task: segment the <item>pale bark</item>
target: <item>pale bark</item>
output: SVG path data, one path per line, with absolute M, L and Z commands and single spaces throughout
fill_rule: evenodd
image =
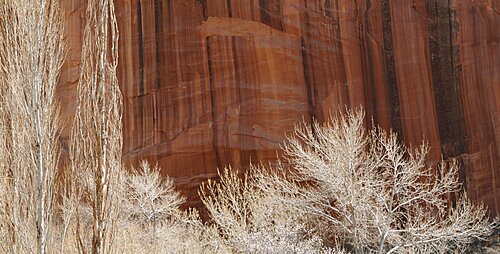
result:
M 79 95 L 78 106 L 72 133 L 71 158 L 74 175 L 81 175 L 80 179 L 83 184 L 83 195 L 88 196 L 93 212 L 93 222 L 92 253 L 109 253 L 113 250 L 112 246 L 117 214 L 118 195 L 117 190 L 120 179 L 122 139 L 121 117 L 122 109 L 122 96 L 119 89 L 116 74 L 116 69 L 118 61 L 118 31 L 113 2 L 108 0 L 89 0 L 87 6 L 81 69 L 78 91 Z
M 58 168 L 59 152 L 58 136 L 60 131 L 58 103 L 55 98 L 55 91 L 65 54 L 63 18 L 58 1 L 46 0 L 24 0 L 14 1 L 2 0 L 0 4 L 0 63 L 1 107 L 2 137 L 5 145 L 2 150 L 1 158 L 6 161 L 2 168 L 2 175 L 7 179 L 4 183 L 8 195 L 2 201 L 7 203 L 2 223 L 8 223 L 2 227 L 10 232 L 10 240 L 5 242 L 13 252 L 46 253 L 48 249 L 54 200 L 54 180 Z

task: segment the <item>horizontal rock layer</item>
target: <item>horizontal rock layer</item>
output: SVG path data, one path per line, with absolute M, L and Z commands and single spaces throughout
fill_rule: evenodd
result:
M 427 162 L 431 165 L 443 159 L 458 158 L 462 165 L 461 176 L 470 197 L 487 204 L 493 214 L 499 214 L 500 146 L 500 2 L 483 0 L 397 0 L 334 1 L 298 0 L 121 0 L 115 2 L 120 32 L 120 58 L 118 76 L 124 97 L 124 161 L 131 166 L 144 158 L 158 163 L 165 174 L 175 177 L 177 185 L 189 198 L 190 204 L 197 204 L 197 187 L 202 180 L 216 175 L 216 170 L 229 164 L 237 168 L 245 168 L 252 162 L 274 162 L 280 145 L 297 123 L 314 119 L 325 121 L 331 113 L 349 107 L 363 106 L 376 123 L 385 128 L 393 128 L 408 145 L 419 145 L 424 138 L 432 145 Z M 64 1 L 67 18 L 67 37 L 70 48 L 59 86 L 63 117 L 67 123 L 62 139 L 67 140 L 75 107 L 85 4 L 83 0 Z

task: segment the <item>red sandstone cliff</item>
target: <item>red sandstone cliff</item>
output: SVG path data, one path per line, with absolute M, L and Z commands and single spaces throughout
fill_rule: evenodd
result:
M 124 162 L 133 163 L 143 158 L 158 162 L 165 173 L 175 177 L 178 186 L 194 201 L 198 184 L 205 178 L 214 176 L 217 168 L 228 164 L 243 168 L 251 162 L 274 160 L 280 143 L 297 122 L 314 118 L 324 121 L 330 111 L 362 105 L 378 125 L 396 130 L 407 144 L 419 144 L 424 136 L 430 143 L 429 163 L 435 163 L 441 159 L 458 158 L 462 165 L 462 177 L 471 199 L 485 201 L 494 215 L 500 212 L 500 124 L 500 0 L 363 0 L 320 1 L 312 0 L 115 0 L 120 30 L 120 52 L 119 79 L 124 97 Z M 63 115 L 70 127 L 75 104 L 85 1 L 80 0 L 63 1 L 66 10 L 69 51 L 59 90 L 63 105 Z M 62 139 L 69 137 L 66 129 Z

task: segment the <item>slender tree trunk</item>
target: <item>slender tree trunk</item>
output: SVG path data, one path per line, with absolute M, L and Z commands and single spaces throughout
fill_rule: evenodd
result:
M 121 172 L 121 156 L 122 142 L 121 121 L 122 99 L 116 76 L 116 70 L 118 59 L 118 31 L 114 9 L 113 0 L 88 0 L 86 19 L 79 86 L 79 100 L 72 135 L 71 157 L 73 172 L 87 172 L 85 177 L 90 179 L 91 183 L 86 186 L 86 194 L 89 195 L 93 216 L 92 253 L 108 253 L 113 251 L 113 240 L 117 218 L 118 194 L 117 190 Z

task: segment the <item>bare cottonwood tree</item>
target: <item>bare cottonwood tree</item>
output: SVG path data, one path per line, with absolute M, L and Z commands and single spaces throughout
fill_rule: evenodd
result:
M 279 185 L 267 180 L 264 172 L 255 167 L 241 177 L 231 167 L 219 172 L 220 181 L 214 181 L 210 180 L 201 187 L 200 196 L 209 213 L 211 221 L 218 231 L 224 244 L 234 253 L 343 253 L 339 250 L 331 249 L 324 246 L 320 238 L 315 236 L 306 226 L 309 217 L 305 210 L 295 210 L 283 205 L 282 201 L 287 194 L 282 193 Z M 258 186 L 265 185 L 265 190 Z
M 151 168 L 148 162 L 143 161 L 138 169 L 132 169 L 126 174 L 122 191 L 123 195 L 121 210 L 119 237 L 119 252 L 138 253 L 214 253 L 215 245 L 210 243 L 210 233 L 200 220 L 198 213 L 194 210 L 183 211 L 179 206 L 186 200 L 174 188 L 173 180 L 168 177 L 161 177 L 159 167 Z
M 54 181 L 58 166 L 59 154 L 58 134 L 60 126 L 58 104 L 55 99 L 55 92 L 64 58 L 66 49 L 64 41 L 64 21 L 58 2 L 54 0 L 1 0 L 0 5 L 0 99 L 1 151 L 2 203 L 1 229 L 7 232 L 0 241 L 4 251 L 12 253 L 46 253 L 50 239 L 54 200 Z
M 118 190 L 122 165 L 121 161 L 122 137 L 121 116 L 122 110 L 122 96 L 120 92 L 116 75 L 116 69 L 118 61 L 118 29 L 112 0 L 88 0 L 86 15 L 86 22 L 81 61 L 81 70 L 78 88 L 78 105 L 71 137 L 71 159 L 73 176 L 78 176 L 83 187 L 82 195 L 89 200 L 92 211 L 92 219 L 93 229 L 91 249 L 93 253 L 112 253 L 113 238 L 116 227 L 119 200 Z
M 454 207 L 450 207 L 446 196 L 451 193 L 459 193 L 459 184 L 457 174 L 458 168 L 455 162 L 438 170 L 426 166 L 425 157 L 428 149 L 425 144 L 416 149 L 407 148 L 398 142 L 395 134 L 376 128 L 368 134 L 364 128 L 362 111 L 355 111 L 333 119 L 323 125 L 316 123 L 297 128 L 294 135 L 283 148 L 292 171 L 287 178 L 269 177 L 260 186 L 264 190 L 277 185 L 294 198 L 283 199 L 283 204 L 303 212 L 314 215 L 327 222 L 326 226 L 322 225 L 327 234 L 336 236 L 338 242 L 347 246 L 357 253 L 366 252 L 389 253 L 437 253 L 450 250 L 463 250 L 475 240 L 482 239 L 491 233 L 493 225 L 489 223 L 485 207 L 475 206 L 463 195 Z
M 177 213 L 180 205 L 185 202 L 185 198 L 175 191 L 173 180 L 169 178 L 164 178 L 160 176 L 160 169 L 157 167 L 152 168 L 147 161 L 142 161 L 138 169 L 133 169 L 127 174 L 123 190 L 124 201 L 122 205 L 122 210 L 131 220 L 135 221 L 145 227 L 153 230 L 154 236 L 156 226 L 171 217 Z

